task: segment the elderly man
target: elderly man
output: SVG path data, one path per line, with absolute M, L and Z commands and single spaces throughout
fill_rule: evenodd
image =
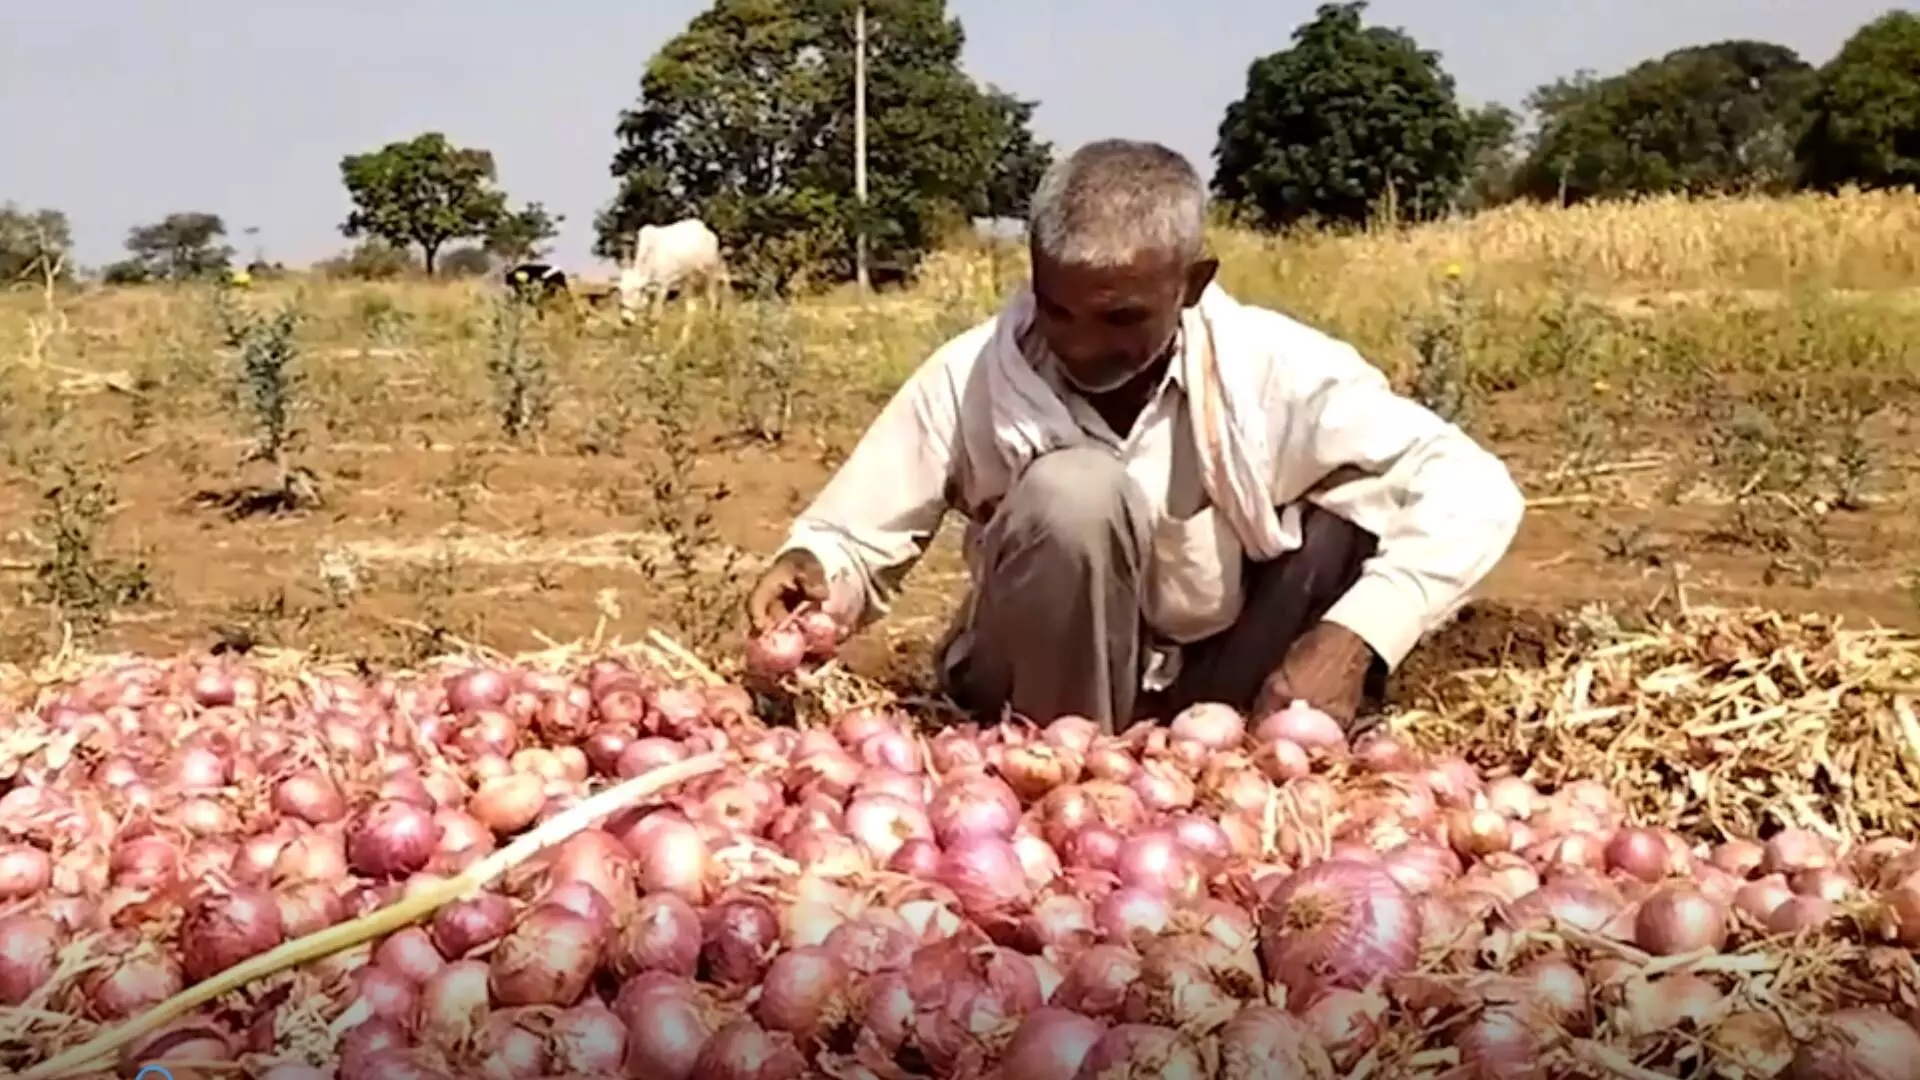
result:
M 881 616 L 951 506 L 969 517 L 966 548 L 972 588 L 938 655 L 943 684 L 960 705 L 989 720 L 1010 711 L 1039 723 L 1076 713 L 1114 730 L 1206 700 L 1259 714 L 1300 699 L 1351 726 L 1369 690 L 1497 564 L 1517 531 L 1524 503 L 1505 467 L 1456 428 L 1394 390 L 1352 347 L 1270 310 L 1239 304 L 1214 283 L 1218 262 L 1205 254 L 1206 188 L 1186 159 L 1160 145 L 1115 140 L 1089 144 L 1050 169 L 1030 209 L 1031 278 L 994 318 L 941 346 L 895 396 L 793 530 L 748 601 L 750 622 L 762 629 L 812 600 L 851 630 Z

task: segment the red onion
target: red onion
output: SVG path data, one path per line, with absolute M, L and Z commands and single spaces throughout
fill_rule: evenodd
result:
M 1767 874 L 1777 873 L 1790 874 L 1803 870 L 1820 868 L 1834 865 L 1834 854 L 1830 845 L 1817 834 L 1805 829 L 1790 828 L 1783 830 L 1765 841 L 1759 872 Z
M 1077 780 L 1082 768 L 1082 758 L 1044 742 L 1004 748 L 998 764 L 998 772 L 1019 799 L 1029 802 L 1041 799 L 1054 790 Z
M 25 914 L 0 915 L 0 1005 L 19 1006 L 54 975 L 57 965 L 58 952 L 63 942 L 59 926 L 44 916 Z
M 688 1076 L 690 1080 L 799 1080 L 807 1071 L 807 1062 L 790 1035 L 768 1032 L 750 1020 L 739 1020 L 720 1029 L 703 1046 Z
M 1066 865 L 1093 870 L 1114 870 L 1118 865 L 1120 852 L 1127 839 L 1122 834 L 1102 824 L 1092 823 L 1077 829 L 1066 838 L 1063 844 Z
M 703 919 L 702 962 L 709 976 L 722 987 L 745 987 L 759 983 L 779 943 L 780 923 L 772 908 L 765 901 L 748 897 L 724 901 L 709 909 Z
M 1173 907 L 1165 893 L 1138 887 L 1122 887 L 1111 892 L 1096 904 L 1093 916 L 1098 929 L 1108 940 L 1124 944 L 1136 944 L 1141 936 L 1152 937 L 1164 932 L 1170 921 Z
M 1301 1015 L 1302 1022 L 1329 1054 L 1337 1070 L 1347 1073 L 1377 1044 L 1383 1032 L 1383 1023 L 1389 1002 L 1378 992 L 1342 988 L 1327 991 L 1310 1004 Z
M 754 1017 L 768 1030 L 793 1035 L 803 1046 L 815 1045 L 851 1018 L 851 1005 L 847 997 L 849 971 L 830 950 L 815 945 L 786 951 L 775 958 L 762 980 L 761 994 Z
M 1296 702 L 1259 721 L 1255 731 L 1255 740 L 1263 743 L 1278 740 L 1285 740 L 1310 751 L 1344 750 L 1347 744 L 1345 730 L 1333 718 L 1303 702 Z
M 1128 986 L 1140 977 L 1143 959 L 1132 948 L 1114 944 L 1094 945 L 1078 956 L 1067 971 L 1063 982 L 1052 998 L 1052 1003 L 1091 1016 L 1109 1016 L 1117 1014 L 1124 1000 Z
M 868 794 L 855 797 L 848 805 L 845 816 L 845 828 L 872 856 L 875 861 L 883 864 L 892 858 L 907 841 L 932 839 L 933 831 L 926 812 L 900 798 L 882 794 Z
M 1617 831 L 1607 845 L 1605 854 L 1608 868 L 1647 882 L 1659 882 L 1673 872 L 1673 854 L 1663 834 L 1656 830 L 1635 828 L 1624 828 Z
M 634 854 L 637 884 L 645 892 L 673 892 L 693 903 L 703 902 L 707 893 L 711 854 L 708 843 L 693 824 L 675 815 L 657 814 L 647 820 L 656 822 L 636 842 L 630 839 L 628 845 Z
M 494 1000 L 505 1005 L 570 1005 L 579 1000 L 593 974 L 599 957 L 600 932 L 591 919 L 553 905 L 533 908 L 502 940 L 489 961 L 489 986 Z
M 1669 885 L 1656 890 L 1639 904 L 1634 925 L 1635 944 L 1656 956 L 1680 955 L 1705 949 L 1718 950 L 1725 942 L 1729 931 L 1724 910 L 1691 885 Z
M 431 938 L 443 956 L 458 960 L 478 948 L 496 941 L 505 934 L 512 925 L 513 909 L 507 898 L 491 893 L 482 894 L 448 904 L 436 912 L 430 927 Z
M 945 848 L 954 846 L 957 841 L 968 838 L 1010 838 L 1020 819 L 1020 803 L 1013 791 L 1001 780 L 973 774 L 943 783 L 935 793 L 929 807 L 929 816 L 936 840 Z
M 1025 907 L 1031 898 L 1031 887 L 1014 846 L 1006 840 L 983 834 L 962 834 L 958 840 L 943 850 L 936 880 L 952 890 L 966 914 L 977 917 L 1006 913 Z
M 1160 893 L 1178 899 L 1190 899 L 1198 896 L 1204 883 L 1195 860 L 1171 830 L 1151 830 L 1129 838 L 1122 843 L 1116 855 L 1114 869 L 1122 884 Z
M 745 652 L 746 669 L 757 678 L 776 680 L 792 674 L 802 666 L 810 651 L 807 635 L 796 626 L 790 624 L 773 627 L 749 640 Z
M 182 973 L 176 962 L 149 943 L 138 943 L 136 938 L 130 955 L 124 953 L 110 966 L 91 971 L 82 979 L 82 991 L 89 1015 L 97 1020 L 114 1021 L 129 1019 L 161 1003 L 184 988 Z M 9 961 L 0 958 L 0 993 L 4 993 L 8 974 L 15 966 Z M 0 921 L 0 947 L 9 942 L 5 921 Z
M 1218 1033 L 1219 1080 L 1258 1080 L 1265 1077 L 1331 1077 L 1337 1074 L 1325 1050 L 1301 1021 L 1284 1011 L 1266 1006 L 1252 1006 L 1239 1011 Z
M 615 971 L 625 977 L 649 971 L 658 971 L 690 977 L 696 972 L 702 943 L 702 930 L 699 913 L 685 900 L 675 893 L 656 893 L 641 899 L 619 929 L 611 956 Z
M 1238 747 L 1244 738 L 1246 731 L 1245 719 L 1232 707 L 1219 703 L 1199 703 L 1189 707 L 1174 716 L 1169 725 L 1169 731 L 1173 738 L 1192 741 L 1210 751 L 1228 750 Z
M 1261 957 L 1270 979 L 1288 986 L 1288 1007 L 1297 1013 L 1321 994 L 1336 988 L 1361 989 L 1376 979 L 1409 972 L 1417 962 L 1421 928 L 1420 909 L 1387 872 L 1379 867 L 1344 861 L 1331 861 L 1311 866 L 1287 878 L 1271 896 L 1261 914 Z
M 35 896 L 51 884 L 53 868 L 52 859 L 46 852 L 26 844 L 8 844 L 0 847 L 0 901 L 11 901 Z
M 355 817 L 348 830 L 347 857 L 354 870 L 371 877 L 382 878 L 402 877 L 423 869 L 434 854 L 439 840 L 439 827 L 428 810 L 398 800 L 386 799 L 374 803 Z
M 387 936 L 374 950 L 373 964 L 387 969 L 413 983 L 424 983 L 445 966 L 446 961 L 427 932 L 419 927 L 406 927 Z
M 1797 1049 L 1786 1075 L 1792 1080 L 1909 1080 L 1920 1067 L 1920 1035 L 1906 1022 L 1890 1012 L 1861 1008 L 1841 1010 L 1824 1016 L 1818 1030 Z
M 278 903 L 270 892 L 249 886 L 236 885 L 229 887 L 214 887 L 199 895 L 190 905 L 179 937 L 185 975 L 197 983 L 282 943 L 285 928 Z
M 590 1001 L 566 1010 L 555 1019 L 549 1034 L 555 1066 L 561 1074 L 583 1076 L 616 1076 L 622 1073 L 627 1033 L 626 1024 L 608 1008 L 596 1001 Z
M 644 1008 L 631 1010 L 626 1014 L 627 1024 L 625 1067 L 626 1075 L 667 1080 L 689 1080 L 703 1048 L 714 1032 L 703 1010 L 690 994 L 666 992 L 652 994 Z
M 420 1040 L 427 1045 L 448 1049 L 458 1047 L 479 1036 L 487 1020 L 489 1001 L 489 970 L 486 962 L 477 960 L 461 960 L 449 964 L 421 986 L 418 1016 L 418 1032 Z
M 1103 1026 L 1097 1021 L 1069 1009 L 1042 1007 L 1028 1014 L 1007 1045 L 999 1065 L 1003 1080 L 1072 1080 L 1084 1060 L 1103 1034 Z
M 420 993 L 415 983 L 396 972 L 374 965 L 370 965 L 353 972 L 354 1000 L 365 1007 L 372 1017 L 390 1021 L 403 1028 L 411 1026 L 419 1004 Z

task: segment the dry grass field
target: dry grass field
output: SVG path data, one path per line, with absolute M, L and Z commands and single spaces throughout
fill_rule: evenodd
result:
M 18 660 L 84 638 L 96 648 L 171 649 L 245 640 L 405 661 L 456 639 L 509 649 L 663 624 L 695 648 L 724 649 L 747 577 L 903 375 L 943 338 L 984 315 L 1023 268 L 1018 248 L 941 253 L 911 290 L 861 301 L 843 294 L 787 307 L 738 301 L 719 313 L 670 313 L 661 326 L 629 331 L 594 313 L 525 318 L 480 285 L 274 282 L 227 295 L 207 288 L 16 292 L 0 297 L 0 654 Z M 1434 227 L 1351 236 L 1216 237 L 1228 288 L 1351 338 L 1403 385 L 1443 404 L 1512 463 L 1535 505 L 1519 544 L 1448 647 L 1482 660 L 1536 645 L 1541 618 L 1597 601 L 1636 606 L 1664 596 L 1840 614 L 1848 622 L 1920 627 L 1915 386 L 1920 377 L 1920 199 L 1890 195 L 1505 211 Z M 951 537 L 942 537 L 896 616 L 858 644 L 853 660 L 870 673 L 914 678 L 962 580 Z M 277 513 L 289 470 L 318 505 Z M 247 459 L 271 432 L 285 434 L 278 462 Z M 283 331 L 272 320 L 288 304 L 300 318 Z

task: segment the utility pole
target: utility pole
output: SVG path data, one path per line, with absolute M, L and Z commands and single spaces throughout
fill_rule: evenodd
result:
M 856 274 L 859 291 L 864 296 L 871 292 L 866 214 L 868 201 L 867 156 L 867 36 L 865 0 L 855 0 L 855 100 L 854 104 L 855 190 L 860 217 L 856 233 Z

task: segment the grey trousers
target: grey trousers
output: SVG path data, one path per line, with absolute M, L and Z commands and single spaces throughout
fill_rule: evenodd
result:
M 1112 453 L 1100 447 L 1073 447 L 1044 454 L 1025 470 L 982 531 L 984 573 L 974 586 L 962 649 L 949 648 L 940 665 L 946 692 L 963 708 L 985 719 L 1010 711 L 1041 725 L 1062 715 L 1082 715 L 1116 732 L 1143 718 L 1143 707 L 1165 717 L 1195 701 L 1220 701 L 1246 711 L 1291 645 L 1349 589 L 1378 545 L 1375 536 L 1324 510 L 1305 508 L 1302 548 L 1269 562 L 1248 562 L 1245 567 L 1246 604 L 1234 626 L 1184 648 L 1181 670 L 1162 701 L 1143 702 L 1140 688 L 1150 647 L 1141 609 L 1149 538 L 1145 498 Z

